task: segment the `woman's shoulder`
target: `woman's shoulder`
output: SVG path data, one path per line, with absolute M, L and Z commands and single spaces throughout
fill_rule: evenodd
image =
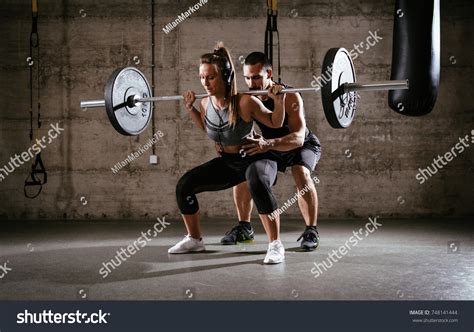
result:
M 209 101 L 209 97 L 205 97 L 200 100 L 200 104 L 201 108 L 200 111 L 202 111 L 206 112 L 207 106 L 208 108 Z

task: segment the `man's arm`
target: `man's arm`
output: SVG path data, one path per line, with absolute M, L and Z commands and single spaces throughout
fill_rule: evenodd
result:
M 288 115 L 288 124 L 290 132 L 288 135 L 278 138 L 270 139 L 266 139 L 262 137 L 249 139 L 249 144 L 243 145 L 244 150 L 250 155 L 266 152 L 270 150 L 281 151 L 283 152 L 292 150 L 303 146 L 305 137 L 306 127 L 306 122 L 304 116 L 304 111 L 303 100 L 299 94 L 291 93 L 286 94 L 285 106 L 286 112 Z
M 286 112 L 288 115 L 288 124 L 290 132 L 288 135 L 278 138 L 270 139 L 266 139 L 271 147 L 271 150 L 282 151 L 289 151 L 303 146 L 305 137 L 306 127 L 306 122 L 304 116 L 304 107 L 302 97 L 298 94 L 293 93 L 287 94 L 286 101 Z
M 260 100 L 254 96 L 249 97 L 244 94 L 241 98 L 241 110 L 245 111 L 246 109 L 250 109 L 252 118 L 262 123 L 268 127 L 273 128 L 279 128 L 283 125 L 285 114 L 286 98 L 285 94 L 279 94 L 278 92 L 282 90 L 283 86 L 275 84 L 268 91 L 268 96 L 273 99 L 274 103 L 274 108 L 273 112 L 267 109 Z

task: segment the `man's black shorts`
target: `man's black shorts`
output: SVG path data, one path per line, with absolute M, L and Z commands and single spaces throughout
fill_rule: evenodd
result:
M 321 153 L 321 148 L 319 140 L 313 133 L 309 133 L 305 139 L 304 145 L 301 147 L 290 151 L 284 152 L 276 151 L 272 151 L 272 153 L 275 157 L 278 163 L 278 171 L 285 172 L 286 168 L 296 165 L 301 165 L 306 167 L 311 173 L 315 168 L 320 159 Z

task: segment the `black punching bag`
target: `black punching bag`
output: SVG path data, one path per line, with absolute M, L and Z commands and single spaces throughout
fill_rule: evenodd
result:
M 393 90 L 389 92 L 389 106 L 395 111 L 401 114 L 413 116 L 420 116 L 431 112 L 435 104 L 438 92 L 440 73 L 440 5 L 439 0 L 397 0 L 395 11 L 391 80 L 409 80 L 409 90 Z

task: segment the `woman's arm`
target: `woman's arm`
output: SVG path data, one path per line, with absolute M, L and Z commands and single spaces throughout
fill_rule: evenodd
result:
M 189 114 L 194 123 L 201 129 L 205 131 L 203 116 L 204 114 L 202 104 L 203 100 L 201 101 L 199 105 L 200 111 L 197 110 L 193 105 L 196 99 L 195 97 L 195 93 L 192 91 L 188 90 L 183 94 L 184 100 L 184 105 L 186 110 Z

